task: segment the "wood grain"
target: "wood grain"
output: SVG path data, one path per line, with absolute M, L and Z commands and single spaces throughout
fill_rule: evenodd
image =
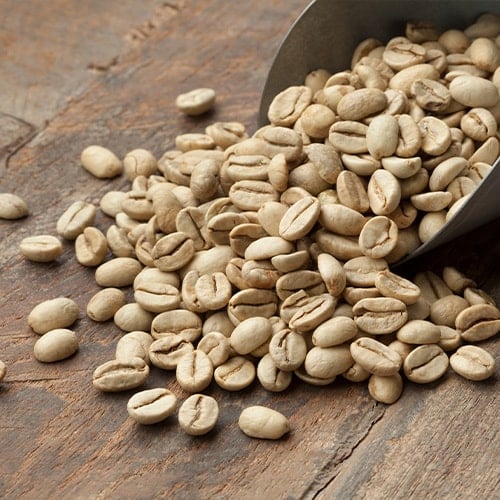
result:
M 283 394 L 270 394 L 256 384 L 241 393 L 227 393 L 212 385 L 208 391 L 220 402 L 221 416 L 215 431 L 204 437 L 194 438 L 181 433 L 174 416 L 155 426 L 136 426 L 127 415 L 125 405 L 132 392 L 102 395 L 90 383 L 95 367 L 113 357 L 115 342 L 122 334 L 112 323 L 96 324 L 84 315 L 86 303 L 97 290 L 92 271 L 77 264 L 69 241 L 57 262 L 43 265 L 26 262 L 16 249 L 21 239 L 29 234 L 54 233 L 57 218 L 74 200 L 83 199 L 96 203 L 109 189 L 126 189 L 126 180 L 99 181 L 79 167 L 79 152 L 90 143 L 104 144 L 121 156 L 135 147 L 149 148 L 158 156 L 172 146 L 176 133 L 201 130 L 214 120 L 238 120 L 255 130 L 260 92 L 278 42 L 308 1 L 292 0 L 233 2 L 218 0 L 164 2 L 171 14 L 137 46 L 126 42 L 112 49 L 121 56 L 104 71 L 96 72 L 81 86 L 74 82 L 58 92 L 68 103 L 31 139 L 32 129 L 20 125 L 2 150 L 1 189 L 19 194 L 29 202 L 30 216 L 23 221 L 0 222 L 0 356 L 8 365 L 8 375 L 0 387 L 0 496 L 4 498 L 178 498 L 182 499 L 325 498 L 493 498 L 498 487 L 497 377 L 485 383 L 470 383 L 449 372 L 443 381 L 425 386 L 407 384 L 401 400 L 389 407 L 372 401 L 365 386 L 339 381 L 326 388 L 311 387 L 297 381 Z M 438 270 L 445 262 L 458 266 L 500 301 L 498 221 L 409 264 L 403 271 L 409 275 L 429 267 Z M 72 297 L 81 309 L 75 328 L 80 340 L 80 351 L 69 360 L 49 365 L 36 362 L 31 353 L 37 337 L 27 326 L 27 314 L 40 301 L 58 296 Z M 237 429 L 237 418 L 244 406 L 266 404 L 288 415 L 293 432 L 278 443 L 250 440 Z M 174 105 L 176 94 L 202 85 L 216 88 L 218 99 L 214 113 L 197 120 L 177 114 Z M 186 396 L 169 373 L 154 369 L 145 387 L 167 386 L 183 400 Z M 85 55 L 76 51 L 74 64 L 77 72 L 88 65 L 89 48 Z M 105 230 L 112 220 L 99 213 L 96 225 Z M 149 3 L 139 12 L 138 20 L 153 16 Z M 58 2 L 37 3 L 40 9 L 52 9 Z M 39 44 L 50 43 L 50 33 L 40 34 Z M 493 340 L 485 343 L 498 357 L 498 348 Z M 112 16 L 114 2 L 103 2 Z M 68 28 L 69 39 L 75 41 L 75 32 Z M 119 31 L 128 32 L 136 23 Z

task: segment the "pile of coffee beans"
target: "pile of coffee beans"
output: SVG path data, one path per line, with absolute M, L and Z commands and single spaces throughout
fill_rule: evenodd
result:
M 124 173 L 131 183 L 129 192 L 110 191 L 101 199 L 99 209 L 112 220 L 105 232 L 93 226 L 98 207 L 81 200 L 71 204 L 56 223 L 58 236 L 74 242 L 78 263 L 95 268 L 95 283 L 103 288 L 87 303 L 87 315 L 94 321 L 113 321 L 125 333 L 116 344 L 115 358 L 95 368 L 93 386 L 108 393 L 136 389 L 146 383 L 151 367 L 174 372 L 180 389 L 193 394 L 181 404 L 178 414 L 180 427 L 189 434 L 200 435 L 215 427 L 219 413 L 218 402 L 203 393 L 213 382 L 229 392 L 249 387 L 256 378 L 267 391 L 285 392 L 294 378 L 318 386 L 331 384 L 340 376 L 352 382 L 367 381 L 371 397 L 388 405 L 397 401 L 403 390 L 403 378 L 420 385 L 438 380 L 450 368 L 468 380 L 483 380 L 495 373 L 495 359 L 483 348 L 469 344 L 490 339 L 500 330 L 500 312 L 492 298 L 454 267 L 446 267 L 440 275 L 426 270 L 408 280 L 389 267 L 433 236 L 454 214 L 490 170 L 499 153 L 500 89 L 500 16 L 486 13 L 465 30 L 440 31 L 432 25 L 407 23 L 406 34 L 386 43 L 368 38 L 356 48 L 350 69 L 332 74 L 320 68 L 306 76 L 305 85 L 288 87 L 274 98 L 268 112 L 270 124 L 249 135 L 243 123 L 217 121 L 203 132 L 177 135 L 175 146 L 159 158 L 143 148 L 128 152 L 123 161 L 103 146 L 90 145 L 81 154 L 81 165 L 93 175 L 104 180 Z M 27 322 L 41 337 L 35 346 L 35 358 L 47 363 L 75 354 L 79 344 L 70 328 L 79 312 L 72 300 L 58 297 L 36 306 Z M 131 417 L 143 425 L 157 422 L 176 412 L 177 396 L 163 387 L 141 391 L 130 398 L 127 409 Z M 251 437 L 277 439 L 290 430 L 287 418 L 269 408 L 251 407 L 243 411 L 238 422 L 243 432 Z M 60 256 L 60 241 L 52 235 L 41 235 L 23 239 L 19 249 L 30 260 L 45 262 Z M 210 89 L 198 89 L 177 98 L 179 110 L 194 116 L 213 107 L 216 94 Z M 19 199 L 3 196 L 0 209 L 11 218 L 28 213 Z M 132 286 L 135 300 L 127 304 L 123 288 Z

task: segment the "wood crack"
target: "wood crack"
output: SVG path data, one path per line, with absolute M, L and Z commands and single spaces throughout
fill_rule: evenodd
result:
M 374 425 L 382 418 L 385 413 L 385 406 L 374 401 L 369 411 L 366 412 L 364 420 L 364 426 L 358 424 L 353 430 L 346 429 L 347 436 L 343 440 L 339 447 L 335 448 L 330 458 L 321 468 L 313 480 L 307 487 L 301 495 L 299 499 L 310 500 L 317 499 L 321 493 L 335 480 L 343 465 L 352 455 L 355 450 L 368 436 Z M 344 433 L 343 429 L 339 427 L 338 432 L 340 436 Z M 356 432 L 364 427 L 364 431 L 360 434 L 353 434 Z

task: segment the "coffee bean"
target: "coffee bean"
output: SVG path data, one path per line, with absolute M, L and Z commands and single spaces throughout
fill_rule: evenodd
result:
M 57 221 L 56 229 L 59 234 L 66 239 L 71 240 L 75 240 L 79 234 L 83 233 L 85 228 L 92 225 L 94 222 L 96 214 L 96 207 L 92 204 L 81 201 L 76 201 L 70 205 Z
M 214 372 L 212 363 L 207 355 L 202 351 L 194 350 L 187 353 L 178 360 L 176 371 L 176 379 L 180 386 L 185 390 L 192 393 L 201 391 L 207 387 L 210 383 Z
M 43 335 L 49 331 L 70 326 L 77 320 L 79 312 L 77 304 L 71 299 L 63 297 L 59 297 L 54 299 L 50 299 L 43 302 L 34 307 L 28 316 L 28 325 L 38 334 Z
M 477 304 L 469 307 L 461 311 L 457 316 L 455 322 L 455 326 L 460 332 L 462 339 L 471 342 L 475 342 L 484 340 L 496 335 L 500 329 L 500 312 L 497 307 L 487 304 Z
M 76 335 L 73 331 L 67 329 L 59 328 L 47 332 L 41 337 L 37 341 L 34 346 L 34 356 L 39 361 L 49 363 L 59 361 L 67 358 L 73 355 L 78 349 L 78 341 Z
M 377 401 L 387 404 L 392 404 L 396 402 L 402 394 L 403 388 L 403 382 L 399 373 L 395 373 L 395 374 L 388 376 L 371 375 L 369 379 L 368 387 L 370 395 Z
M 170 390 L 163 388 L 155 388 L 142 391 L 135 394 L 127 401 L 127 410 L 130 416 L 137 422 L 144 425 L 148 425 L 157 423 L 165 419 L 169 416 L 174 413 L 177 402 L 177 398 Z
M 102 179 L 115 177 L 123 172 L 123 167 L 122 163 L 114 153 L 104 147 L 96 145 L 85 147 L 81 154 L 81 164 L 87 171 L 96 177 Z
M 41 235 L 37 236 L 25 237 L 21 242 L 19 246 L 20 251 L 25 257 L 34 262 L 49 262 L 57 259 L 62 253 L 62 245 L 59 239 L 50 235 Z
M 20 197 L 14 194 L 10 193 L 0 193 L 0 219 L 14 220 L 28 216 L 29 211 L 28 207 L 25 201 Z
M 244 409 L 241 413 L 238 422 L 238 424 L 243 433 L 250 437 L 261 439 L 279 439 L 290 430 L 288 421 L 286 417 L 280 413 L 267 407 L 259 406 L 252 406 Z
M 150 361 L 149 350 L 153 340 L 152 336 L 149 333 L 141 331 L 132 331 L 124 335 L 117 341 L 115 352 L 115 359 L 124 361 L 126 362 L 137 357 L 143 359 L 148 365 Z
M 450 358 L 450 365 L 455 372 L 467 379 L 475 381 L 485 380 L 494 374 L 495 370 L 495 361 L 492 355 L 485 350 L 477 346 L 468 345 L 459 348 Z
M 436 344 L 429 344 L 417 347 L 408 354 L 403 363 L 404 373 L 409 380 L 416 383 L 430 383 L 440 378 L 447 370 L 449 363 L 448 357 L 444 351 Z
M 168 333 L 152 342 L 149 347 L 148 354 L 152 364 L 164 370 L 174 370 L 176 369 L 180 359 L 185 355 L 193 351 L 194 347 L 192 343 L 182 338 L 181 336 L 174 333 Z
M 142 358 L 134 358 L 128 361 L 111 360 L 103 364 L 96 368 L 93 374 L 93 385 L 98 389 L 105 392 L 118 392 L 133 389 L 143 384 L 146 380 L 149 374 L 149 367 Z
M 285 371 L 278 368 L 275 363 L 269 352 L 261 358 L 257 366 L 257 377 L 262 386 L 267 390 L 273 392 L 281 392 L 287 389 L 292 381 L 293 375 L 292 371 Z
M 103 233 L 98 229 L 94 227 L 86 227 L 81 234 L 76 237 L 75 244 L 75 255 L 79 263 L 86 266 L 98 266 L 104 261 L 108 248 L 107 240 Z
M 354 319 L 358 328 L 368 333 L 377 334 L 386 334 L 396 331 L 406 323 L 407 315 L 406 305 L 398 299 L 381 297 L 382 298 L 368 298 L 358 301 L 353 308 Z
M 114 314 L 125 304 L 125 295 L 122 290 L 115 288 L 106 288 L 96 293 L 89 301 L 86 308 L 87 315 L 94 321 L 102 322 L 113 318 Z
M 0 359 L 0 383 L 4 379 L 7 371 L 6 364 L 2 361 Z
M 209 88 L 197 88 L 177 96 L 175 103 L 178 109 L 182 112 L 190 116 L 197 116 L 207 112 L 214 106 L 216 95 L 214 90 Z
M 402 364 L 402 360 L 398 353 L 376 340 L 368 337 L 361 337 L 350 344 L 350 351 L 353 359 L 369 372 L 376 375 L 383 376 L 388 376 L 393 375 L 398 372 Z
M 135 259 L 128 257 L 119 257 L 108 261 L 100 265 L 95 272 L 95 278 L 98 285 L 105 287 L 113 287 L 117 288 L 129 286 L 133 283 L 135 278 L 144 267 Z
M 180 427 L 188 434 L 194 436 L 204 435 L 211 431 L 215 426 L 217 422 L 219 414 L 219 409 L 217 401 L 212 397 L 202 394 L 193 394 L 184 401 L 179 409 L 178 419 Z
M 239 391 L 249 386 L 254 381 L 256 374 L 256 370 L 254 364 L 242 356 L 236 356 L 229 359 L 224 363 L 217 367 L 214 372 L 214 378 L 217 384 L 222 388 L 228 391 Z
M 239 354 L 248 354 L 260 346 L 270 338 L 272 334 L 272 327 L 270 321 L 265 317 L 251 317 L 240 322 L 231 333 L 230 342 L 231 347 Z

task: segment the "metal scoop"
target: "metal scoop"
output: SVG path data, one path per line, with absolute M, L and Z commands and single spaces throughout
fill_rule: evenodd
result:
M 267 124 L 267 111 L 274 96 L 291 85 L 302 85 L 307 74 L 311 71 L 321 68 L 334 72 L 350 68 L 352 55 L 359 42 L 366 38 L 376 38 L 385 43 L 391 38 L 404 34 L 407 20 L 431 22 L 443 30 L 460 27 L 464 28 L 473 23 L 479 15 L 488 12 L 500 12 L 500 2 L 496 0 L 317 0 L 310 3 L 295 22 L 283 40 L 273 62 L 262 94 L 259 113 L 260 126 Z M 500 217 L 500 156 L 494 164 L 492 169 L 454 216 L 439 232 L 400 262 L 405 262 Z

